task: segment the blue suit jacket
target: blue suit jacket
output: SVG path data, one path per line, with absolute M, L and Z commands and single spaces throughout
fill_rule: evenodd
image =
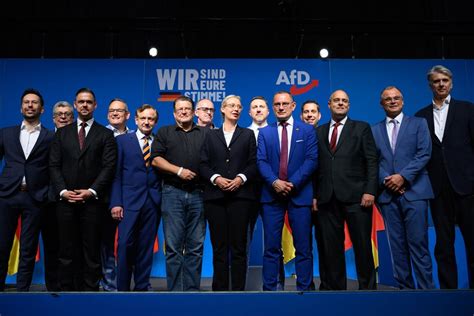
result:
M 384 178 L 390 175 L 398 173 L 406 179 L 406 186 L 404 196 L 409 201 L 433 198 L 433 193 L 426 166 L 430 159 L 432 146 L 430 133 L 425 119 L 404 115 L 397 138 L 395 153 L 392 152 L 386 128 L 386 121 L 385 119 L 372 127 L 372 131 L 374 136 L 379 156 L 379 183 L 383 190 L 378 199 L 379 203 L 389 203 L 395 195 L 384 187 Z
M 318 161 L 318 142 L 315 130 L 311 125 L 294 120 L 288 165 L 288 181 L 294 184 L 294 188 L 290 197 L 292 202 L 296 205 L 312 205 L 313 191 L 311 179 L 313 174 L 317 167 Z M 264 181 L 261 199 L 261 203 L 268 203 L 277 200 L 278 196 L 272 187 L 272 183 L 278 179 L 280 155 L 280 147 L 276 122 L 261 129 L 258 136 L 257 157 L 257 163 L 259 171 Z
M 116 137 L 118 152 L 117 166 L 114 180 L 112 185 L 110 207 L 120 206 L 127 210 L 138 211 L 145 203 L 148 193 L 158 207 L 161 201 L 161 180 L 155 168 L 151 167 L 146 168 L 139 142 L 135 133 L 128 134 L 120 135 Z
M 20 141 L 20 126 L 15 126 L 6 128 L 0 129 L 0 160 L 4 159 L 4 167 L 0 177 L 0 197 L 6 197 L 17 191 L 21 183 L 23 177 L 25 176 L 28 187 L 28 191 L 32 198 L 39 202 L 43 202 L 47 200 L 48 196 L 49 177 L 48 162 L 50 145 L 54 138 L 54 132 L 48 130 L 42 126 L 38 139 L 27 160 L 23 152 Z

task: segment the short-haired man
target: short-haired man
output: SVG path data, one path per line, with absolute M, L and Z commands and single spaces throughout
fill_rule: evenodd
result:
M 442 289 L 458 289 L 458 277 L 454 246 L 455 236 L 455 224 L 459 226 L 465 245 L 470 289 L 474 289 L 474 103 L 454 99 L 451 95 L 453 74 L 449 69 L 441 65 L 436 65 L 429 70 L 427 77 L 433 96 L 433 100 L 429 105 L 417 112 L 416 116 L 425 118 L 428 123 L 432 141 L 432 154 L 427 167 L 434 193 L 434 198 L 429 202 L 436 233 L 435 257 L 437 262 L 439 282 Z
M 328 102 L 331 118 L 330 122 L 317 128 L 319 143 L 319 169 L 317 175 L 317 214 L 319 224 L 316 229 L 320 230 L 322 242 L 318 243 L 318 251 L 322 251 L 324 277 L 321 281 L 325 290 L 347 290 L 347 283 L 344 244 L 344 222 L 346 220 L 354 248 L 357 273 L 359 284 L 359 289 L 376 289 L 376 276 L 372 252 L 371 240 L 372 210 L 378 188 L 378 165 L 376 145 L 369 124 L 365 122 L 352 120 L 347 117 L 350 106 L 349 96 L 342 90 L 336 90 L 331 95 Z
M 48 130 L 41 125 L 40 120 L 41 115 L 44 111 L 44 102 L 41 93 L 34 89 L 26 89 L 21 96 L 21 111 L 23 118 L 21 125 L 4 128 L 0 129 L 0 160 L 4 159 L 4 167 L 0 176 L 0 291 L 4 291 L 9 258 L 14 236 L 17 227 L 19 215 L 21 216 L 20 255 L 17 277 L 17 291 L 28 291 L 31 284 L 34 268 L 42 215 L 48 199 L 49 176 L 48 169 L 48 156 L 50 145 L 54 137 L 54 132 Z
M 122 291 L 130 291 L 132 272 L 134 279 L 134 291 L 147 291 L 150 286 L 149 282 L 153 259 L 153 246 L 160 217 L 161 189 L 161 180 L 156 169 L 151 166 L 151 146 L 154 140 L 152 132 L 158 120 L 158 112 L 151 105 L 145 104 L 136 110 L 135 121 L 137 128 L 137 132 L 121 135 L 117 137 L 118 152 L 117 167 L 111 193 L 111 200 L 110 205 L 112 218 L 118 222 L 117 279 L 117 290 Z
M 213 119 L 215 110 L 214 105 L 212 101 L 208 99 L 202 99 L 197 102 L 196 107 L 195 115 L 197 118 L 197 125 L 203 127 L 214 128 Z
M 55 130 L 70 124 L 74 121 L 74 111 L 73 107 L 69 102 L 65 101 L 58 101 L 53 107 L 53 122 L 55 126 Z
M 415 289 L 415 283 L 412 273 L 412 265 L 415 271 L 417 287 L 421 289 L 433 289 L 432 263 L 428 245 L 428 200 L 434 197 L 426 166 L 431 156 L 431 136 L 425 119 L 416 117 L 410 117 L 403 113 L 404 100 L 401 92 L 396 86 L 388 86 L 381 92 L 380 103 L 386 114 L 385 119 L 371 128 L 374 136 L 379 156 L 379 185 L 383 190 L 377 199 L 383 215 L 392 257 L 393 273 L 395 279 L 400 289 Z
M 102 238 L 101 245 L 101 254 L 102 272 L 103 276 L 101 281 L 101 285 L 104 291 L 117 291 L 117 277 L 115 251 L 115 239 L 118 222 L 111 217 L 107 212 L 105 215 Z M 128 106 L 124 100 L 120 98 L 114 98 L 109 103 L 107 119 L 109 123 L 106 127 L 114 132 L 114 138 L 120 135 L 135 132 L 128 128 L 127 124 L 130 114 Z
M 162 214 L 166 248 L 166 261 L 167 283 L 168 291 L 198 291 L 200 287 L 204 241 L 206 227 L 203 204 L 203 184 L 198 173 L 200 161 L 200 152 L 208 129 L 197 126 L 193 121 L 194 111 L 194 102 L 189 97 L 181 96 L 174 101 L 173 107 L 176 124 L 162 127 L 158 131 L 157 135 L 152 147 L 153 166 L 157 167 L 163 175 L 162 200 Z
M 279 271 L 282 253 L 281 249 L 282 231 L 285 213 L 287 210 L 292 230 L 296 252 L 295 265 L 297 277 L 297 290 L 302 291 L 312 290 L 313 281 L 313 264 L 311 232 L 311 209 L 313 194 L 311 178 L 318 165 L 318 154 L 316 133 L 313 127 L 295 120 L 292 115 L 296 105 L 291 94 L 285 91 L 278 91 L 273 98 L 273 110 L 278 121 L 260 130 L 258 138 L 257 155 L 257 165 L 264 182 L 261 197 L 261 201 L 263 206 L 262 217 L 264 229 L 263 286 L 264 290 L 273 291 L 277 290 Z
M 307 100 L 302 104 L 300 117 L 303 122 L 313 125 L 315 127 L 317 127 L 320 120 L 321 119 L 320 106 L 315 100 Z
M 60 290 L 65 291 L 98 291 L 102 273 L 101 269 L 100 250 L 104 213 L 108 211 L 109 194 L 110 188 L 115 172 L 117 152 L 116 144 L 112 131 L 94 121 L 93 114 L 97 106 L 95 95 L 91 89 L 82 88 L 77 91 L 74 106 L 78 115 L 77 122 L 58 129 L 53 143 L 51 147 L 49 163 L 54 195 L 57 200 L 57 214 L 58 218 L 60 247 L 59 252 L 59 270 Z M 83 255 L 83 285 L 76 286 L 74 280 L 74 250 L 78 246 Z

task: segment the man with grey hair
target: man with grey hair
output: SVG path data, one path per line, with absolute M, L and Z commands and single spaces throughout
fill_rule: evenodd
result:
M 433 98 L 430 104 L 417 112 L 416 116 L 426 118 L 429 127 L 433 145 L 431 158 L 427 167 L 435 197 L 430 202 L 431 213 L 436 231 L 435 257 L 437 262 L 439 282 L 442 289 L 458 289 L 458 279 L 454 245 L 455 237 L 455 224 L 458 224 L 464 239 L 467 258 L 469 281 L 469 288 L 474 289 L 474 209 L 474 105 L 470 102 L 453 99 L 450 93 L 452 89 L 452 72 L 447 68 L 441 65 L 436 65 L 430 69 L 427 75 L 428 82 L 433 94 Z
M 65 101 L 58 101 L 53 107 L 53 122 L 55 126 L 55 130 L 70 124 L 74 121 L 74 110 L 72 106 L 69 102 Z

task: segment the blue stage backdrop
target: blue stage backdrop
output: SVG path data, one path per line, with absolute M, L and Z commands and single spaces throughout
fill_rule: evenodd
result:
M 30 87 L 40 90 L 45 100 L 45 113 L 41 122 L 47 127 L 52 129 L 52 107 L 59 99 L 73 103 L 75 92 L 82 87 L 89 87 L 95 91 L 98 103 L 95 118 L 106 125 L 107 107 L 109 100 L 118 97 L 126 100 L 132 112 L 145 102 L 157 106 L 160 116 L 158 127 L 174 123 L 171 98 L 177 94 L 184 94 L 197 101 L 202 98 L 210 98 L 218 109 L 225 95 L 235 94 L 241 96 L 244 107 L 240 125 L 247 126 L 252 122 L 247 114 L 250 100 L 255 95 L 264 96 L 270 103 L 273 93 L 280 90 L 292 91 L 297 103 L 296 117 L 300 115 L 300 106 L 305 100 L 314 99 L 321 104 L 322 122 L 328 122 L 329 112 L 326 104 L 331 92 L 337 89 L 344 89 L 349 93 L 351 106 L 349 116 L 354 119 L 367 121 L 372 124 L 384 118 L 384 113 L 379 104 L 380 90 L 389 85 L 396 85 L 404 94 L 406 114 L 412 115 L 420 108 L 431 102 L 431 93 L 426 80 L 426 73 L 433 65 L 443 64 L 454 72 L 453 97 L 460 99 L 474 100 L 474 60 L 381 60 L 251 59 L 201 59 L 197 60 L 165 59 L 139 59 L 131 60 L 109 59 L 105 60 L 83 59 L 0 59 L 0 127 L 18 124 L 21 120 L 20 109 L 20 97 L 23 90 Z M 251 264 L 257 265 L 261 262 L 262 238 L 260 229 L 252 246 Z M 207 238 L 206 243 L 203 276 L 212 276 L 211 246 Z M 164 257 L 161 250 L 156 256 L 153 272 L 154 276 L 165 276 Z M 349 252 L 348 276 L 356 279 L 352 256 Z M 221 123 L 221 116 L 216 112 L 215 122 L 218 127 Z M 128 125 L 135 129 L 133 118 Z M 160 227 L 160 248 L 162 248 L 162 235 Z M 317 276 L 317 261 L 315 257 L 315 270 Z M 270 122 L 275 118 L 270 114 Z

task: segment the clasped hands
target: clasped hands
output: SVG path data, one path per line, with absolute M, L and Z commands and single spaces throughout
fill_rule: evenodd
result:
M 214 181 L 214 182 L 222 191 L 231 192 L 235 191 L 243 184 L 243 180 L 240 176 L 236 176 L 233 180 L 221 176 L 218 176 Z
M 93 197 L 93 193 L 90 190 L 86 189 L 77 189 L 75 190 L 70 190 L 66 191 L 62 194 L 62 198 L 66 200 L 71 203 L 85 203 L 85 201 Z
M 278 179 L 274 181 L 272 185 L 274 190 L 279 194 L 285 197 L 289 195 L 293 189 L 294 187 L 293 183 L 279 179 Z
M 384 183 L 385 187 L 392 191 L 397 193 L 400 194 L 404 194 L 405 192 L 405 186 L 404 188 L 405 183 L 405 179 L 399 174 L 394 174 L 384 178 Z

